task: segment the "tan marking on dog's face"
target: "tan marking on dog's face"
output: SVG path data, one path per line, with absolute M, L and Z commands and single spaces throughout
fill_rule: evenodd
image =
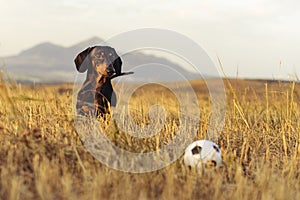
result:
M 93 68 L 94 68 L 98 75 L 100 75 L 109 76 L 113 74 L 110 74 L 107 72 L 113 70 L 109 68 L 113 68 L 112 64 L 112 60 L 114 60 L 114 54 L 115 54 L 112 49 L 106 48 L 96 47 L 91 51 L 90 55 Z
M 107 61 L 104 55 L 104 51 L 102 49 L 96 48 L 90 53 L 92 65 L 95 70 L 98 74 L 107 75 L 106 70 L 107 65 Z

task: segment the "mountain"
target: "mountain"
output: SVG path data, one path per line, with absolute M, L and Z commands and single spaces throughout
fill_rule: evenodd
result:
M 74 82 L 77 74 L 74 63 L 74 59 L 76 55 L 88 47 L 101 44 L 104 41 L 96 36 L 69 47 L 65 47 L 47 42 L 39 44 L 29 49 L 25 50 L 14 56 L 5 57 L 4 60 L 5 65 L 3 69 L 10 77 L 20 82 L 37 82 L 44 83 L 67 82 Z M 143 53 L 133 53 L 122 56 L 123 64 L 123 71 L 136 71 L 131 80 L 139 80 L 137 81 L 149 80 L 150 77 L 152 81 L 174 81 L 178 80 L 178 76 L 173 76 L 168 72 L 168 68 L 161 69 L 162 65 L 167 66 L 178 74 L 182 74 L 189 79 L 201 78 L 183 68 L 177 64 L 165 58 L 160 57 Z M 135 68 L 135 67 L 146 63 L 159 63 L 161 66 L 150 64 L 142 68 Z M 84 75 L 80 76 L 84 78 Z

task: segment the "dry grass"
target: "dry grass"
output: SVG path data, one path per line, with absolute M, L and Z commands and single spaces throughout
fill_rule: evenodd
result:
M 299 85 L 294 83 L 272 82 L 239 80 L 225 80 L 227 87 L 227 110 L 224 129 L 221 131 L 219 145 L 222 151 L 224 164 L 222 168 L 202 174 L 198 174 L 185 168 L 182 163 L 182 157 L 164 169 L 149 173 L 139 174 L 134 174 L 117 171 L 106 167 L 91 156 L 83 146 L 74 129 L 72 111 L 72 86 L 68 85 L 44 86 L 19 86 L 15 84 L 0 84 L 0 199 L 300 199 L 300 111 L 299 107 L 300 93 Z M 156 100 L 169 106 L 167 123 L 162 134 L 149 140 L 139 140 L 129 139 L 123 133 L 114 141 L 120 146 L 135 151 L 141 151 L 155 149 L 164 143 L 172 140 L 172 135 L 177 125 L 176 100 L 165 101 L 173 95 L 165 89 L 154 85 L 156 95 L 160 94 Z M 209 123 L 210 112 L 208 95 L 204 81 L 194 81 L 192 84 L 198 96 L 201 113 L 200 124 L 200 130 L 197 134 L 197 139 L 203 139 Z M 139 124 L 147 123 L 147 104 L 143 103 L 148 99 L 153 99 L 153 93 L 140 90 L 140 95 L 133 96 L 131 103 L 134 120 Z

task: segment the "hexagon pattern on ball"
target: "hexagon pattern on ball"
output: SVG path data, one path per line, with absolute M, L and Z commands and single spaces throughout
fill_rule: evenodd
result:
M 213 142 L 208 140 L 199 140 L 192 143 L 186 148 L 184 156 L 184 163 L 187 167 L 192 168 L 201 169 L 205 169 L 214 167 L 215 168 L 221 166 L 222 162 L 221 153 L 219 146 Z

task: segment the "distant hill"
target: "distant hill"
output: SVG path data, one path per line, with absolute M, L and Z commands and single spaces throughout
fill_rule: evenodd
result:
M 4 58 L 5 68 L 4 66 L 4 71 L 8 73 L 10 77 L 20 82 L 35 82 L 46 83 L 69 82 L 74 82 L 77 72 L 74 65 L 74 59 L 78 53 L 90 46 L 94 46 L 103 42 L 102 38 L 94 37 L 69 47 L 65 47 L 50 43 L 42 43 L 21 52 L 17 55 Z M 142 53 L 135 53 L 133 54 L 129 54 L 122 58 L 123 62 L 123 71 L 132 71 L 132 67 L 147 63 L 158 63 L 165 65 L 178 72 L 178 74 L 182 74 L 189 79 L 198 79 L 202 77 L 186 70 L 177 64 L 169 60 L 164 58 Z M 136 73 L 134 76 L 134 80 L 140 80 L 138 81 L 148 80 L 150 76 L 152 81 L 160 80 L 169 81 L 177 81 L 178 79 L 168 73 L 167 69 L 163 69 L 167 72 L 156 74 L 155 68 L 147 67 L 149 68 L 144 68 Z

